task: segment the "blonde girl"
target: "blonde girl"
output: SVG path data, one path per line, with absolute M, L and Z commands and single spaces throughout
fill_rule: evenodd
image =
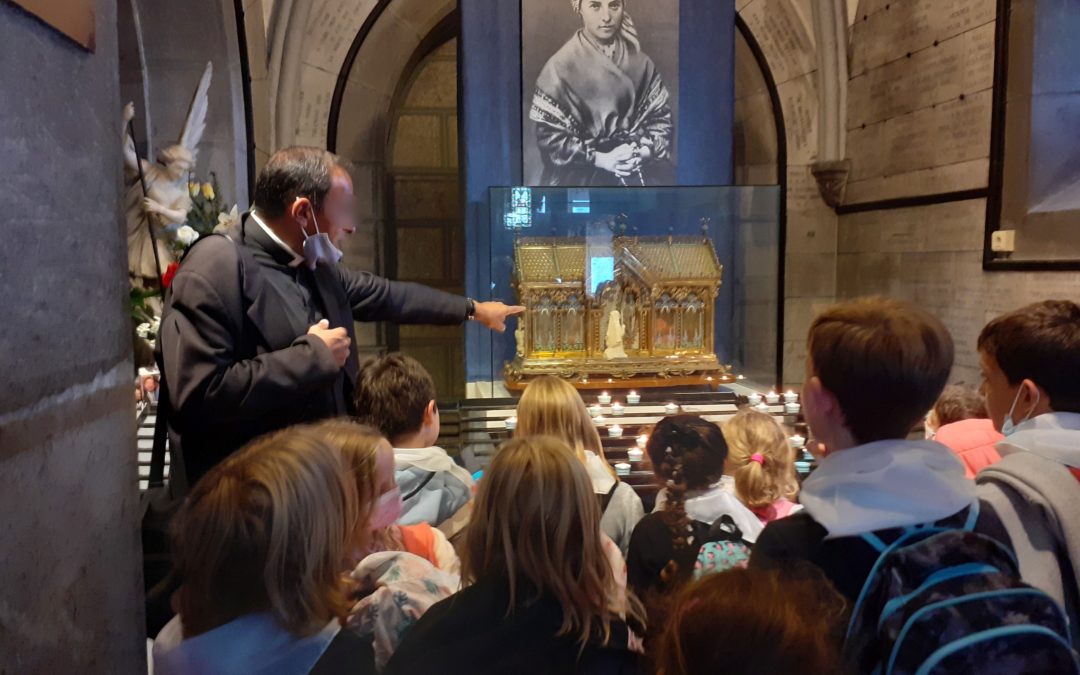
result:
M 765 524 L 801 509 L 794 501 L 799 488 L 794 465 L 795 454 L 782 427 L 770 415 L 752 410 L 742 410 L 723 424 L 723 433 L 728 446 L 728 455 L 725 465 L 725 474 L 733 476 L 736 495 Z
M 173 522 L 174 563 L 183 583 L 173 600 L 179 614 L 160 631 L 153 648 L 154 671 L 167 675 L 197 671 L 206 674 L 308 672 L 317 666 L 325 667 L 324 654 L 344 656 L 359 673 L 375 672 L 371 645 L 340 632 L 341 620 L 348 614 L 350 585 L 341 573 L 362 514 L 356 487 L 345 468 L 340 453 L 306 429 L 293 428 L 257 439 L 209 471 L 195 486 Z
M 622 554 L 626 555 L 633 529 L 644 515 L 643 503 L 631 486 L 620 481 L 604 455 L 600 437 L 583 401 L 574 387 L 562 379 L 550 376 L 542 376 L 529 383 L 520 399 L 517 410 L 518 423 L 514 438 L 525 438 L 538 435 L 549 435 L 560 439 L 568 445 L 586 468 L 592 485 L 602 510 L 600 525 L 603 532 L 617 544 Z
M 464 590 L 431 608 L 406 637 L 385 671 L 388 675 L 429 672 L 514 673 L 624 672 L 621 667 L 632 673 L 636 663 L 628 621 L 641 626 L 641 607 L 615 576 L 599 527 L 599 508 L 586 471 L 567 444 L 550 436 L 514 439 L 500 447 L 479 487 L 474 510 L 461 553 Z

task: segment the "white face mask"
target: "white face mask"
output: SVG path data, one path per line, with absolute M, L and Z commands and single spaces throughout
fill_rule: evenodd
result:
M 369 525 L 372 530 L 382 529 L 396 523 L 403 511 L 403 499 L 399 488 L 395 487 L 378 498 L 371 514 Z
M 308 268 L 314 271 L 320 262 L 326 265 L 333 265 L 338 263 L 343 255 L 342 251 L 335 247 L 326 233 L 320 232 L 318 224 L 314 214 L 314 209 L 312 206 L 312 219 L 315 225 L 317 235 L 310 236 L 302 229 L 305 239 L 303 245 L 303 255 Z
M 1017 392 L 1009 412 L 1005 417 L 1002 425 L 1001 432 L 1006 437 L 1012 435 L 1016 430 L 1016 426 L 1030 418 L 1032 412 L 1038 405 L 1041 400 L 1041 392 L 1037 390 L 1037 398 L 1035 402 L 1031 407 L 1027 415 L 1018 423 L 1014 423 L 1012 416 L 1024 387 L 1021 387 Z

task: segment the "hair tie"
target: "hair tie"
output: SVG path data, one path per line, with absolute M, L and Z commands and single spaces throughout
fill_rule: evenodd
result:
M 750 458 L 750 462 L 755 462 L 762 466 L 765 464 L 765 459 L 763 455 L 759 453 L 754 453 Z

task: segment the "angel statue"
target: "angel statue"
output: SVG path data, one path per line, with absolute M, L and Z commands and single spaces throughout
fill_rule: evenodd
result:
M 188 186 L 188 176 L 195 166 L 198 145 L 205 129 L 208 104 L 208 91 L 212 74 L 212 64 L 208 61 L 192 101 L 178 143 L 159 151 L 156 164 L 138 157 L 128 126 L 135 114 L 134 103 L 128 103 L 124 108 L 124 126 L 123 149 L 127 190 L 125 204 L 128 246 L 129 274 L 136 286 L 156 287 L 164 270 L 174 259 L 169 243 L 176 238 L 177 232 L 184 223 L 192 204 Z M 159 271 L 155 257 L 148 222 L 154 229 L 161 269 Z M 145 185 L 145 192 L 140 176 L 140 166 Z
M 627 358 L 623 342 L 625 330 L 619 310 L 612 310 L 609 316 L 606 333 L 604 357 L 609 360 L 623 358 Z

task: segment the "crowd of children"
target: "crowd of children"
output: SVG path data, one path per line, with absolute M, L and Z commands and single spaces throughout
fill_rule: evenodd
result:
M 439 415 L 431 378 L 415 360 L 395 353 L 368 363 L 355 387 L 361 418 L 296 427 L 256 440 L 212 469 L 195 485 L 173 524 L 176 575 L 183 583 L 172 599 L 176 615 L 153 642 L 153 666 L 156 673 L 664 673 L 1080 673 L 1073 645 L 1080 633 L 1080 305 L 1066 301 L 1041 302 L 993 319 L 978 337 L 982 387 L 946 387 L 954 361 L 954 339 L 938 319 L 913 304 L 865 297 L 833 306 L 816 317 L 809 330 L 802 408 L 817 466 L 800 486 L 786 432 L 770 415 L 744 409 L 718 425 L 696 415 L 666 415 L 650 431 L 646 452 L 659 489 L 652 514 L 609 464 L 589 413 L 574 387 L 553 376 L 534 379 L 519 399 L 517 428 L 477 482 L 438 445 Z

